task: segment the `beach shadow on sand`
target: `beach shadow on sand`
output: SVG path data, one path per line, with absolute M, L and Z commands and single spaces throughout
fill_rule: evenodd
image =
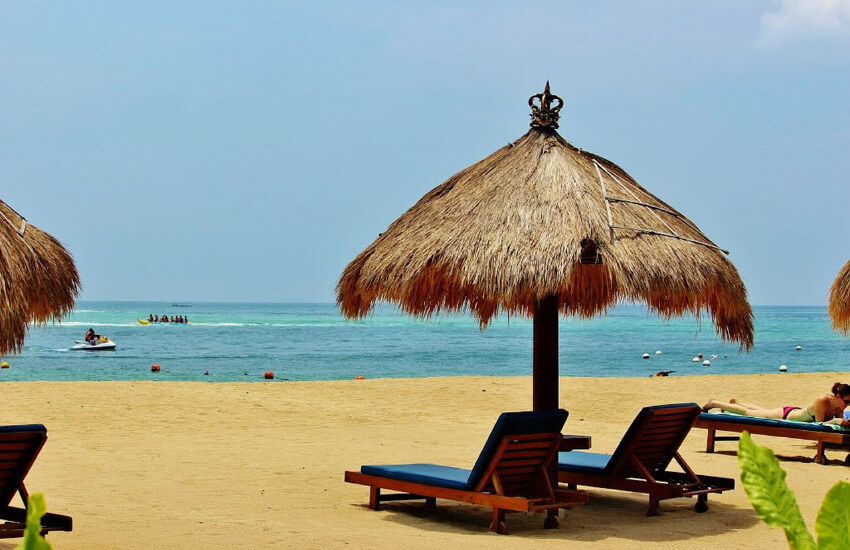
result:
M 507 518 L 509 534 L 521 536 L 526 539 L 566 540 L 592 542 L 603 541 L 610 538 L 659 543 L 680 541 L 750 528 L 760 521 L 753 510 L 723 503 L 722 496 L 709 500 L 709 512 L 699 514 L 694 511 L 695 499 L 686 498 L 663 501 L 661 505 L 661 515 L 657 517 L 645 517 L 647 500 L 634 495 L 623 496 L 603 491 L 589 490 L 591 501 L 588 505 L 561 513 L 559 529 L 543 529 L 544 514 L 508 513 Z M 427 531 L 466 534 L 487 534 L 491 516 L 491 509 L 439 500 L 437 508 L 428 508 L 420 503 L 400 503 L 384 504 L 378 513 L 361 504 L 352 504 L 373 514 L 382 514 L 381 521 L 391 521 L 413 528 Z
M 844 457 L 847 456 L 848 450 L 844 448 L 832 447 L 828 446 L 825 451 L 826 459 L 826 465 L 840 466 L 847 467 L 847 463 L 845 463 Z M 809 463 L 814 463 L 814 457 L 816 453 L 816 446 L 812 446 L 811 450 L 811 454 L 805 455 L 795 455 L 779 453 L 775 453 L 776 458 L 780 461 L 780 465 L 784 462 Z M 731 450 L 715 451 L 715 454 L 729 456 L 737 458 L 737 451 Z

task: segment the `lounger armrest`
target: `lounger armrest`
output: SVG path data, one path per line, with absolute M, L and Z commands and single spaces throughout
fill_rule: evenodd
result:
M 48 512 L 41 518 L 41 525 L 44 530 L 53 530 L 72 531 L 73 523 L 72 517 Z M 0 519 L 23 523 L 26 523 L 26 509 L 10 506 L 3 509 Z
M 567 452 L 575 450 L 586 450 L 591 448 L 591 436 L 585 435 L 569 435 L 562 435 L 562 440 L 558 450 L 561 452 Z

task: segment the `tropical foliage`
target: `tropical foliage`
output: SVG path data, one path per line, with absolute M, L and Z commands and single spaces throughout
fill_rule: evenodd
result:
M 741 480 L 751 503 L 761 519 L 769 525 L 782 528 L 785 532 L 790 548 L 797 550 L 845 550 L 850 547 L 850 483 L 840 480 L 828 491 L 817 517 L 815 527 L 817 542 L 807 528 L 794 494 L 788 487 L 785 481 L 787 475 L 770 448 L 754 444 L 748 432 L 744 432 L 739 440 L 738 463 L 742 470 Z

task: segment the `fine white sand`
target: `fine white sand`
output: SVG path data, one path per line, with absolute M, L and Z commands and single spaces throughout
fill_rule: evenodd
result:
M 366 463 L 430 462 L 470 468 L 499 412 L 531 408 L 531 378 L 456 377 L 448 378 L 315 382 L 228 383 L 128 382 L 33 382 L 0 384 L 0 424 L 44 423 L 50 438 L 26 481 L 30 491 L 45 493 L 50 511 L 73 515 L 75 531 L 48 535 L 57 549 L 144 548 L 563 548 L 565 543 L 598 548 L 783 548 L 785 534 L 758 521 L 741 487 L 710 499 L 711 510 L 696 515 L 691 498 L 661 502 L 661 517 L 645 518 L 646 496 L 590 488 L 590 505 L 564 513 L 559 530 L 543 530 L 541 515 L 508 514 L 509 537 L 489 533 L 490 509 L 440 500 L 435 511 L 415 501 L 390 503 L 378 513 L 367 508 L 368 488 L 343 482 L 343 472 Z M 710 397 L 735 398 L 766 405 L 804 404 L 828 389 L 842 374 L 780 374 L 764 375 L 674 377 L 654 379 L 562 378 L 561 405 L 571 412 L 564 432 L 592 435 L 594 451 L 611 452 L 640 407 L 652 404 L 705 401 Z M 780 456 L 807 522 L 812 526 L 823 495 L 838 479 L 847 479 L 850 470 L 841 463 L 846 453 L 833 450 L 825 467 L 810 462 L 815 445 L 795 440 L 756 437 L 757 442 L 770 445 Z M 681 450 L 696 472 L 739 478 L 734 442 L 720 442 L 717 454 L 704 453 L 705 431 L 694 429 Z M 0 541 L 0 550 L 12 549 L 19 541 Z

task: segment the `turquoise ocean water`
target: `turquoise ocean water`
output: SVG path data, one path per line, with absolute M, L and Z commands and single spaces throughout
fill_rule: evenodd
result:
M 345 321 L 333 304 L 257 304 L 193 303 L 191 307 L 174 307 L 169 303 L 121 302 L 82 302 L 62 323 L 32 328 L 22 354 L 5 358 L 12 368 L 0 370 L 0 380 L 139 380 L 260 381 L 267 368 L 275 372 L 275 381 L 351 379 L 358 375 L 368 377 L 418 377 L 456 375 L 530 375 L 532 358 L 532 325 L 528 319 L 500 317 L 483 332 L 469 315 L 441 316 L 428 321 L 413 319 L 389 306 L 379 306 L 371 316 L 361 321 Z M 719 343 L 708 320 L 697 322 L 693 317 L 661 321 L 636 305 L 613 308 L 608 316 L 588 321 L 562 318 L 560 326 L 560 368 L 562 376 L 648 376 L 660 370 L 676 370 L 675 376 L 693 374 L 773 373 L 784 363 L 790 372 L 847 371 L 850 366 L 850 339 L 831 331 L 824 307 L 756 307 L 756 349 L 739 355 L 737 345 Z M 67 349 L 91 327 L 118 343 L 113 352 L 74 351 Z M 191 325 L 141 325 L 135 320 L 150 313 L 189 316 Z M 691 361 L 698 354 L 719 356 L 708 367 Z M 159 374 L 150 372 L 152 362 L 162 365 Z

